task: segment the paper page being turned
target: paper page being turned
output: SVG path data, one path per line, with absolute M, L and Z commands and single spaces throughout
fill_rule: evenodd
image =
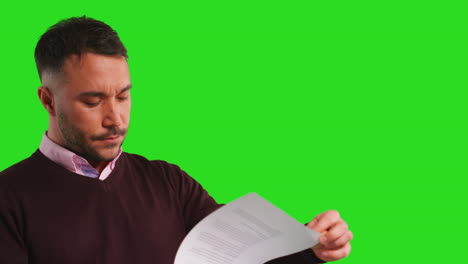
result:
M 320 234 L 306 227 L 255 193 L 250 193 L 218 209 L 198 223 L 189 233 L 180 246 L 175 259 L 175 264 L 261 264 L 273 259 L 298 252 L 312 247 L 318 243 Z

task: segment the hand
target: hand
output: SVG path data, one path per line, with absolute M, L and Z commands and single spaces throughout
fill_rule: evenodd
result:
M 350 241 L 353 237 L 353 233 L 349 230 L 346 222 L 342 220 L 338 212 L 333 210 L 331 210 L 320 214 L 307 224 L 307 227 L 323 234 L 320 238 L 320 244 L 312 248 L 316 256 L 322 260 L 329 262 L 330 261 L 335 261 L 347 257 L 350 253 L 351 248 Z

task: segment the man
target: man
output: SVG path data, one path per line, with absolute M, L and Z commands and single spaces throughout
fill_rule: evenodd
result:
M 103 22 L 84 17 L 63 20 L 53 26 L 40 38 L 35 51 L 35 58 L 42 86 L 38 88 L 38 96 L 49 116 L 49 125 L 38 150 L 29 157 L 0 173 L 0 263 L 140 263 L 173 263 L 177 249 L 184 237 L 195 224 L 219 206 L 200 185 L 177 166 L 161 161 L 150 161 L 140 156 L 123 152 L 121 148 L 129 123 L 131 103 L 131 84 L 127 61 L 127 52 L 115 31 Z M 341 259 L 349 255 L 352 235 L 347 226 L 336 211 L 327 211 L 314 218 L 307 226 L 323 234 L 319 247 L 274 260 L 270 263 L 316 263 Z

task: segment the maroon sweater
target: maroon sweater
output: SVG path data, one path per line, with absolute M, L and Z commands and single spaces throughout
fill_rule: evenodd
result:
M 138 155 L 123 153 L 117 162 L 115 168 L 106 180 L 102 181 L 73 173 L 50 160 L 37 150 L 32 156 L 16 164 L 0 173 L 0 263 L 63 264 L 84 263 L 141 264 L 173 264 L 178 247 L 189 230 L 204 217 L 221 206 L 192 178 L 175 165 L 162 161 L 150 161 Z M 317 263 L 318 261 L 310 249 L 299 253 L 268 262 L 272 264 L 289 263 Z

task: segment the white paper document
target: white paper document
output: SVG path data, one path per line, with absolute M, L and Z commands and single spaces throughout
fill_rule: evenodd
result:
M 178 250 L 175 260 L 175 264 L 262 264 L 270 260 L 283 256 L 292 254 L 312 247 L 318 243 L 321 234 L 310 229 L 303 225 L 272 204 L 255 193 L 251 193 L 223 206 L 206 217 L 195 226 L 184 239 Z

